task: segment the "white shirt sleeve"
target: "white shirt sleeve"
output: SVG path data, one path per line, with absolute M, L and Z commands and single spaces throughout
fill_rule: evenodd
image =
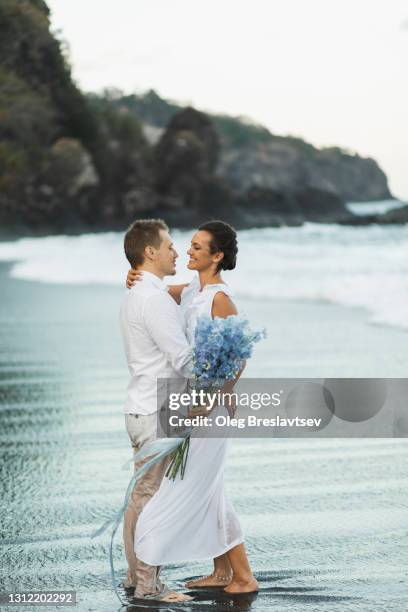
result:
M 177 305 L 168 293 L 164 291 L 160 291 L 151 296 L 146 302 L 143 315 L 146 326 L 151 336 L 156 344 L 178 374 L 186 378 L 191 377 L 192 371 L 192 351 L 183 330 L 182 323 Z

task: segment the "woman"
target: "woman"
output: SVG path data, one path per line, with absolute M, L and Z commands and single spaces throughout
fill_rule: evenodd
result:
M 136 556 L 147 564 L 159 566 L 168 563 L 214 558 L 214 570 L 211 575 L 185 583 L 187 588 L 222 586 L 227 593 L 245 593 L 258 591 L 258 584 L 251 571 L 243 543 L 243 535 L 235 512 L 225 495 L 223 476 L 227 443 L 227 438 L 200 438 L 192 437 L 186 469 L 183 480 L 178 474 L 175 481 L 164 478 L 159 489 L 142 511 L 136 526 L 135 543 Z M 193 237 L 189 251 L 188 269 L 198 271 L 198 276 L 189 284 L 169 286 L 169 292 L 182 309 L 187 339 L 193 344 L 195 324 L 199 315 L 207 314 L 213 317 L 226 317 L 237 314 L 237 309 L 231 299 L 232 292 L 221 278 L 221 270 L 231 270 L 235 268 L 237 249 L 236 233 L 229 225 L 220 221 L 212 221 L 202 225 Z M 128 285 L 141 276 L 132 270 L 128 276 Z M 226 408 L 219 406 L 214 410 L 221 414 Z

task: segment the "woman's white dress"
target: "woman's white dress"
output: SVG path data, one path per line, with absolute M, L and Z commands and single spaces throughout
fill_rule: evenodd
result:
M 228 438 L 191 437 L 188 458 L 183 480 L 178 473 L 175 481 L 164 477 L 160 487 L 156 493 L 146 505 L 137 522 L 135 537 L 135 555 L 147 564 L 157 566 L 170 563 L 214 558 L 226 552 L 243 541 L 243 534 L 236 513 L 226 496 L 224 484 L 224 469 Z M 213 298 L 217 292 L 222 291 L 228 295 L 233 292 L 224 284 L 206 285 L 201 292 L 199 282 L 196 277 L 183 291 L 181 298 L 181 305 L 187 338 L 193 343 L 195 325 L 198 316 L 204 313 L 211 316 Z M 228 413 L 224 407 L 216 407 L 211 416 Z

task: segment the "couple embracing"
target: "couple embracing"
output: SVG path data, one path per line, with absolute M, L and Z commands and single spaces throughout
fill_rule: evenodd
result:
M 232 227 L 222 221 L 213 221 L 203 224 L 193 236 L 189 250 L 188 268 L 197 273 L 189 284 L 165 286 L 162 278 L 175 274 L 177 254 L 167 226 L 161 219 L 136 220 L 125 235 L 125 254 L 131 266 L 127 283 L 130 288 L 124 299 L 121 311 L 121 325 L 126 355 L 131 376 L 125 407 L 126 427 L 135 453 L 157 438 L 157 378 L 190 378 L 192 371 L 192 348 L 197 318 L 202 314 L 223 318 L 237 314 L 231 291 L 221 278 L 221 271 L 234 269 L 238 252 L 236 234 Z M 134 589 L 135 597 L 170 602 L 188 601 L 192 597 L 180 592 L 170 591 L 158 576 L 163 564 L 213 559 L 214 567 L 211 575 L 185 583 L 186 588 L 218 587 L 231 594 L 256 592 L 259 587 L 249 565 L 243 542 L 243 536 L 237 516 L 224 491 L 224 470 L 227 438 L 191 438 L 188 460 L 183 478 L 178 475 L 174 481 L 164 476 L 170 461 L 165 458 L 151 466 L 134 487 L 124 517 L 123 536 L 129 572 L 123 586 Z M 231 389 L 235 381 L 230 381 Z M 220 406 L 217 410 L 227 410 Z

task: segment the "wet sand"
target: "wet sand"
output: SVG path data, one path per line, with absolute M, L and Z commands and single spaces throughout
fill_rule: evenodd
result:
M 128 376 L 119 333 L 118 310 L 123 289 L 107 286 L 51 285 L 7 278 L 9 266 L 1 263 L 0 344 L 1 561 L 0 590 L 77 590 L 77 610 L 107 612 L 121 608 L 111 586 L 108 558 L 108 534 L 91 541 L 90 534 L 119 507 L 130 475 L 120 469 L 130 455 L 122 408 Z M 233 440 L 226 475 L 228 490 L 244 527 L 249 555 L 261 589 L 257 595 L 233 599 L 221 592 L 194 592 L 195 600 L 190 604 L 165 606 L 169 609 L 208 610 L 345 612 L 406 611 L 408 480 L 408 446 L 405 439 Z M 255 325 L 267 325 L 270 337 L 259 347 L 245 375 L 249 376 L 406 376 L 408 333 L 393 328 L 369 325 L 364 311 L 321 303 L 237 301 Z M 171 587 L 181 587 L 188 578 L 211 572 L 210 562 L 167 566 L 162 574 Z M 114 550 L 118 583 L 125 573 L 125 562 L 119 529 Z M 133 603 L 129 596 L 129 610 L 147 609 Z

